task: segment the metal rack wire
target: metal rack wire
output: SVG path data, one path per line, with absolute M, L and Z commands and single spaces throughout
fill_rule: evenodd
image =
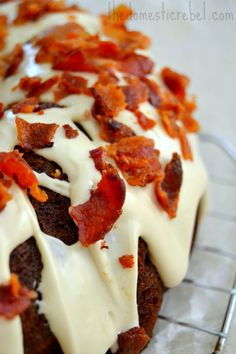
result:
M 224 352 L 226 347 L 226 343 L 229 336 L 229 333 L 233 318 L 236 313 L 236 268 L 232 288 L 227 288 L 203 284 L 199 281 L 187 278 L 184 281 L 185 284 L 190 284 L 191 286 L 204 289 L 208 291 L 219 292 L 228 294 L 229 298 L 224 315 L 222 319 L 222 323 L 220 331 L 215 330 L 206 326 L 199 325 L 193 321 L 180 321 L 168 316 L 160 315 L 159 318 L 170 323 L 206 333 L 216 337 L 215 346 L 212 350 L 212 353 L 202 353 L 205 354 L 219 354 Z M 212 144 L 216 146 L 224 153 L 226 157 L 232 161 L 236 165 L 236 149 L 230 144 L 222 138 L 209 134 L 205 134 L 201 133 L 200 138 L 203 143 Z M 236 253 L 230 251 L 226 251 L 216 247 L 213 245 L 205 246 L 200 243 L 195 246 L 195 250 L 225 257 L 230 260 L 236 261 Z M 225 214 L 216 210 L 208 213 L 208 217 L 225 222 L 229 221 L 235 223 L 235 230 L 236 228 L 236 216 Z M 234 183 L 230 184 L 226 179 L 220 177 L 220 184 L 223 186 L 236 186 Z M 215 176 L 211 176 L 210 181 L 214 181 Z

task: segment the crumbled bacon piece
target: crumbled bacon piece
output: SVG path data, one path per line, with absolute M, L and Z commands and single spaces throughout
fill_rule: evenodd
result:
M 135 327 L 124 333 L 119 334 L 118 337 L 118 342 L 119 348 L 116 354 L 140 354 L 142 350 L 146 347 L 150 339 L 143 328 L 139 327 Z
M 24 52 L 22 46 L 23 45 L 17 44 L 14 48 L 12 52 L 6 57 L 6 69 L 4 75 L 5 79 L 6 78 L 15 74 L 16 73 L 18 68 L 22 61 L 24 56 Z
M 73 129 L 70 125 L 66 124 L 64 126 L 63 124 L 64 131 L 65 129 L 65 134 L 68 139 L 73 139 L 77 137 L 78 137 L 79 133 L 77 129 Z
M 8 191 L 6 187 L 2 182 L 0 179 L 0 211 L 2 211 L 5 207 L 8 202 L 12 198 Z
M 7 320 L 12 320 L 15 316 L 19 315 L 27 309 L 30 305 L 32 300 L 34 300 L 37 298 L 37 294 L 34 290 L 30 290 L 22 285 L 21 284 L 16 274 L 11 274 L 10 283 L 5 285 L 0 285 L 0 316 L 4 317 Z
M 58 55 L 54 57 L 53 64 L 53 69 L 58 70 L 69 71 L 73 71 L 90 72 L 95 73 L 98 71 L 95 65 L 91 62 L 88 61 L 86 57 L 80 49 L 75 49 L 77 50 L 72 50 L 67 53 L 63 54 L 58 54 Z
M 103 85 L 99 83 L 97 83 L 94 88 L 93 93 L 94 93 L 95 103 L 93 109 L 93 113 L 95 117 L 100 116 L 113 117 L 117 116 L 120 112 L 120 111 L 124 110 L 126 106 L 125 97 L 123 92 L 117 85 L 113 84 Z
M 113 158 L 114 158 L 119 168 L 120 168 L 129 184 L 135 186 L 145 186 L 153 180 L 162 176 L 161 167 L 159 160 L 159 151 L 154 149 L 154 141 L 150 139 L 140 136 L 131 137 L 122 139 L 118 142 L 111 145 L 107 147 L 108 155 Z
M 21 79 L 18 84 L 14 89 L 19 88 L 27 92 L 27 96 L 30 97 L 38 97 L 50 90 L 58 81 L 60 79 L 56 75 L 42 82 L 41 78 L 37 76 L 31 77 L 26 76 L 22 78 Z
M 134 111 L 138 108 L 139 104 L 140 104 L 148 100 L 148 93 L 146 85 L 137 78 L 135 78 L 130 80 L 129 84 L 125 86 L 122 86 L 122 90 L 125 96 L 125 97 L 127 104 L 127 109 Z
M 100 128 L 101 128 L 100 135 L 103 140 L 107 142 L 112 143 L 117 142 L 126 137 L 136 136 L 135 135 L 134 131 L 129 127 L 126 125 L 114 119 L 104 119 L 104 118 L 99 120 Z
M 121 61 L 120 60 L 119 69 L 123 72 L 134 75 L 140 77 L 142 77 L 152 72 L 154 65 L 153 61 L 147 57 L 142 55 L 136 54 L 134 53 L 125 58 Z
M 165 84 L 170 90 L 172 93 L 181 99 L 183 99 L 185 97 L 186 91 L 186 87 L 188 86 L 189 82 L 189 80 L 187 76 L 179 74 L 171 69 L 166 67 L 161 71 L 161 75 L 163 80 Z
M 107 166 L 106 161 L 106 152 L 104 148 L 103 147 L 99 147 L 95 149 L 90 151 L 90 157 L 93 159 L 96 169 L 101 172 L 106 169 Z
M 4 48 L 5 44 L 5 42 L 7 35 L 7 25 L 8 21 L 7 16 L 3 15 L 0 15 L 0 50 Z
M 149 101 L 153 106 L 157 108 L 161 105 L 163 97 L 162 98 L 162 93 L 160 88 L 155 81 L 152 80 L 145 77 L 142 77 L 142 81 L 146 84 L 148 91 L 148 95 Z
M 171 111 L 163 110 L 159 110 L 161 121 L 167 133 L 170 137 L 174 138 L 178 137 L 179 133 L 179 128 L 175 114 Z
M 188 131 L 192 133 L 195 133 L 199 131 L 200 127 L 199 123 L 192 117 L 188 115 L 183 117 L 183 123 L 185 127 L 187 130 Z
M 4 115 L 4 107 L 3 103 L 0 102 L 0 120 Z
M 125 198 L 125 187 L 124 183 L 114 168 L 108 168 L 102 172 L 102 179 L 98 184 L 96 189 L 91 191 L 90 199 L 86 203 L 69 208 L 70 214 L 72 218 L 78 226 L 78 231 L 79 239 L 83 246 L 87 247 L 104 238 L 106 234 L 110 231 L 116 221 L 122 213 L 122 208 Z
M 35 21 L 40 17 L 49 12 L 58 12 L 77 9 L 76 5 L 70 7 L 66 6 L 64 1 L 46 0 L 25 0 L 19 4 L 18 7 L 18 12 L 17 16 L 14 21 L 15 26 L 16 25 L 21 25 L 26 22 Z
M 11 152 L 0 152 L 0 171 L 7 176 L 11 178 L 23 189 L 29 188 L 31 195 L 40 202 L 46 202 L 48 198 L 47 193 L 42 190 L 39 187 L 38 181 L 30 167 L 22 157 L 20 153 L 16 150 Z
M 103 15 L 101 16 L 103 27 L 103 31 L 105 35 L 109 37 L 118 42 L 125 52 L 128 53 L 133 51 L 138 48 L 145 49 L 150 45 L 150 40 L 148 37 L 137 31 L 129 31 L 125 26 L 126 22 L 132 14 L 132 10 L 125 5 L 120 5 L 110 13 L 107 15 Z
M 133 12 L 130 7 L 127 6 L 123 4 L 122 4 L 118 6 L 113 10 L 113 11 L 108 14 L 107 19 L 109 22 L 115 25 L 121 26 L 126 24 L 126 23 L 133 14 Z
M 57 101 L 60 100 L 69 95 L 76 94 L 84 94 L 91 95 L 91 91 L 87 87 L 87 80 L 79 76 L 76 76 L 66 72 L 61 77 L 59 81 L 58 87 L 55 93 L 55 97 Z
M 104 85 L 111 84 L 118 84 L 119 80 L 118 78 L 115 74 L 111 69 L 107 69 L 105 70 L 101 70 L 99 73 L 99 77 L 98 81 L 99 83 Z
M 119 256 L 119 261 L 123 268 L 127 268 L 130 269 L 134 267 L 134 256 L 132 255 L 125 255 L 120 257 Z
M 193 160 L 193 157 L 191 147 L 187 137 L 186 131 L 184 127 L 181 127 L 179 130 L 179 138 L 181 146 L 183 156 L 185 160 Z
M 140 111 L 136 111 L 135 114 L 137 118 L 139 124 L 143 129 L 147 131 L 148 130 L 152 129 L 156 124 L 156 122 L 152 119 L 148 118 L 144 113 Z
M 156 182 L 155 190 L 157 199 L 162 207 L 168 214 L 170 218 L 174 218 L 176 215 L 178 205 L 180 189 L 181 189 L 183 174 L 181 161 L 180 156 L 176 153 L 174 153 L 170 162 L 166 165 L 164 175 L 162 180 Z
M 52 140 L 58 127 L 60 127 L 56 124 L 34 123 L 31 124 L 22 119 L 17 117 L 16 119 L 16 123 L 18 139 L 19 145 L 23 148 L 27 150 L 35 149 L 39 149 L 53 146 Z
M 36 97 L 32 97 L 25 99 L 16 103 L 11 106 L 11 109 L 14 114 L 21 113 L 30 113 L 34 112 L 35 108 L 38 106 L 39 102 L 38 98 Z

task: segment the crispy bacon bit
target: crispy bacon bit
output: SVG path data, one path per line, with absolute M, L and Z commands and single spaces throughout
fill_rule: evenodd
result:
M 162 78 L 165 84 L 170 90 L 172 93 L 181 99 L 183 99 L 185 97 L 186 91 L 186 87 L 187 87 L 189 83 L 189 79 L 187 76 L 179 74 L 167 67 L 163 69 L 161 73 Z
M 30 113 L 34 112 L 35 108 L 38 106 L 39 102 L 38 98 L 36 97 L 32 97 L 28 98 L 18 102 L 18 103 L 12 105 L 11 108 L 11 109 L 14 114 L 21 113 Z
M 121 257 L 119 257 L 119 261 L 123 268 L 128 268 L 130 269 L 134 267 L 134 256 L 132 255 L 125 255 Z
M 181 146 L 183 156 L 185 160 L 193 160 L 193 157 L 191 147 L 187 137 L 186 131 L 184 127 L 181 127 L 179 130 L 179 138 Z
M 92 72 L 94 73 L 98 72 L 96 66 L 89 62 L 85 56 L 80 49 L 76 49 L 76 50 L 69 51 L 68 53 L 59 55 L 55 57 L 54 56 L 53 65 L 53 69 L 57 70 L 70 71 Z
M 119 80 L 115 74 L 111 69 L 106 69 L 101 71 L 100 70 L 98 82 L 101 84 L 105 85 L 110 84 L 118 84 Z
M 77 76 L 71 74 L 66 72 L 61 77 L 59 82 L 58 87 L 55 93 L 55 97 L 57 101 L 60 100 L 69 95 L 76 94 L 84 94 L 91 95 L 91 91 L 87 87 L 87 80 L 81 77 Z
M 147 131 L 148 130 L 152 129 L 156 124 L 156 122 L 152 119 L 148 118 L 145 114 L 139 111 L 136 111 L 135 113 L 139 124 L 143 129 Z
M 142 55 L 136 54 L 135 53 L 130 55 L 124 59 L 120 62 L 119 69 L 123 72 L 131 74 L 140 77 L 142 77 L 152 72 L 154 65 L 153 61 L 147 57 Z
M 37 293 L 21 285 L 21 284 L 16 274 L 11 274 L 10 283 L 7 285 L 0 285 L 0 316 L 4 317 L 5 319 L 10 320 L 14 318 L 15 316 L 19 315 L 27 309 L 30 305 L 32 300 L 35 300 L 37 297 Z
M 140 104 L 148 100 L 148 93 L 146 85 L 137 78 L 133 78 L 135 79 L 130 80 L 129 84 L 125 86 L 122 87 L 122 90 L 125 96 L 125 97 L 127 104 L 127 109 L 134 111 L 138 108 L 139 104 Z
M 174 138 L 178 137 L 179 133 L 179 126 L 178 126 L 175 114 L 171 111 L 165 110 L 159 110 L 161 121 L 167 133 L 170 137 Z
M 124 124 L 114 119 L 100 119 L 99 122 L 101 128 L 100 135 L 103 140 L 110 143 L 114 143 L 119 141 L 124 138 L 127 137 L 135 136 L 134 132 L 131 128 Z
M 12 52 L 6 57 L 6 68 L 4 76 L 6 78 L 15 74 L 24 56 L 24 52 L 22 46 L 19 44 L 17 44 L 14 48 Z
M 95 103 L 93 109 L 93 113 L 95 117 L 99 116 L 114 117 L 118 115 L 121 111 L 125 109 L 126 106 L 125 97 L 121 89 L 114 84 L 103 85 L 99 83 L 97 83 L 94 88 L 94 93 Z
M 87 247 L 104 238 L 107 233 L 111 230 L 114 224 L 121 214 L 122 212 L 122 208 L 125 198 L 125 187 L 124 183 L 114 168 L 108 168 L 102 172 L 102 179 L 98 184 L 96 189 L 91 191 L 90 199 L 84 204 L 69 208 L 70 214 L 78 227 L 78 231 L 79 239 L 83 246 Z
M 90 151 L 90 157 L 93 159 L 96 169 L 101 172 L 107 168 L 106 159 L 106 152 L 104 148 L 103 147 L 99 147 L 95 149 Z
M 64 2 L 65 1 L 45 0 L 25 0 L 19 4 L 18 7 L 18 13 L 16 19 L 14 20 L 14 24 L 17 25 L 21 25 L 26 22 L 35 21 L 40 17 L 49 12 L 60 12 L 62 11 L 78 9 L 76 6 L 67 7 Z
M 119 167 L 123 173 L 127 181 L 130 185 L 137 186 L 145 186 L 152 181 L 157 178 L 158 179 L 162 177 L 161 166 L 158 158 L 160 152 L 154 149 L 154 140 L 139 136 L 134 137 L 125 138 L 116 143 L 115 143 L 107 147 L 108 155 L 114 159 Z
M 103 27 L 103 31 L 105 35 L 109 37 L 118 42 L 120 46 L 124 49 L 124 51 L 128 53 L 133 51 L 138 48 L 145 49 L 150 45 L 150 40 L 148 37 L 137 31 L 129 31 L 125 26 L 125 24 L 129 18 L 133 13 L 131 9 L 124 5 L 120 5 L 115 9 L 107 15 L 103 15 L 101 16 Z
M 19 88 L 27 92 L 27 96 L 30 97 L 38 97 L 50 90 L 58 81 L 60 79 L 56 75 L 48 79 L 43 82 L 41 78 L 37 76 L 31 77 L 26 76 L 22 78 L 18 84 L 14 89 Z
M 120 26 L 125 25 L 126 23 L 133 14 L 133 12 L 130 7 L 127 6 L 123 4 L 117 6 L 113 11 L 108 14 L 108 19 L 110 23 Z
M 174 218 L 176 215 L 178 205 L 179 195 L 182 183 L 182 178 L 183 174 L 181 161 L 180 156 L 176 153 L 174 153 L 171 161 L 167 164 L 165 168 L 165 172 L 162 180 L 156 182 L 155 190 L 157 199 L 162 207 L 168 214 L 170 218 Z
M 52 140 L 58 127 L 60 127 L 56 124 L 34 123 L 31 124 L 22 119 L 17 117 L 16 119 L 16 123 L 18 138 L 19 145 L 23 148 L 27 150 L 35 149 L 39 149 L 53 146 Z
M 105 249 L 109 249 L 109 248 L 105 240 L 103 240 L 101 244 L 100 250 L 101 248 L 101 250 Z
M 3 103 L 0 102 L 0 120 L 4 115 L 4 107 Z
M 118 342 L 119 348 L 116 354 L 140 354 L 142 350 L 146 347 L 150 339 L 143 328 L 139 327 L 135 327 L 124 333 L 119 334 L 118 337 Z
M 7 35 L 7 25 L 8 21 L 7 16 L 3 15 L 0 15 L 0 50 L 4 48 L 5 44 L 5 42 Z
M 192 133 L 195 133 L 199 131 L 200 127 L 199 123 L 192 117 L 190 116 L 186 116 L 184 117 L 183 118 L 183 123 L 185 127 L 187 130 L 188 131 Z
M 66 124 L 64 126 L 63 124 L 64 131 L 65 129 L 65 134 L 68 139 L 73 139 L 77 137 L 78 137 L 79 133 L 78 130 L 72 128 L 70 125 Z
M 157 108 L 160 107 L 163 98 L 162 97 L 161 89 L 160 88 L 155 81 L 152 80 L 145 77 L 143 77 L 142 80 L 146 85 L 148 90 L 148 95 L 149 101 L 153 106 Z
M 38 181 L 30 167 L 22 157 L 22 155 L 16 150 L 7 153 L 5 152 L 0 152 L 0 171 L 7 176 L 11 178 L 23 189 L 29 188 L 31 195 L 40 202 L 46 202 L 48 198 L 47 193 L 42 190 L 39 187 Z
M 5 207 L 8 202 L 12 198 L 8 191 L 6 187 L 2 182 L 0 179 L 0 211 L 2 211 Z

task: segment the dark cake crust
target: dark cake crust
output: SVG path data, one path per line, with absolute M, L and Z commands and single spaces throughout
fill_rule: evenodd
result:
M 138 278 L 137 297 L 140 326 L 144 328 L 147 334 L 150 336 L 158 316 L 164 291 L 164 286 L 157 272 L 150 259 L 146 243 L 141 239 L 139 240 L 138 263 Z M 46 233 L 60 239 L 68 245 L 75 243 L 78 238 L 77 228 L 70 217 L 68 211 L 70 204 L 70 199 L 52 191 L 45 189 L 50 199 L 44 204 L 38 202 L 31 198 L 31 202 L 36 212 L 41 229 Z M 21 316 L 23 330 L 25 354 L 63 354 L 62 350 L 57 340 L 51 331 L 48 322 L 44 315 L 39 315 L 38 310 L 37 303 L 33 303 Z M 19 246 L 11 253 L 10 264 L 11 271 L 19 275 L 21 282 L 29 288 L 38 291 L 39 300 L 42 297 L 38 289 L 41 279 L 41 274 L 43 267 L 41 256 L 36 244 L 35 240 L 32 236 L 31 238 Z M 40 173 L 44 172 L 50 176 L 58 168 L 61 173 L 60 179 L 69 180 L 60 167 L 54 162 L 49 161 L 42 157 L 32 152 L 24 152 L 24 158 L 34 170 Z

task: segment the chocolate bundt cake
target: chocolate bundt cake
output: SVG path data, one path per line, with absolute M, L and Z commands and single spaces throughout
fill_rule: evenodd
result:
M 158 69 L 147 50 L 151 41 L 144 34 L 127 29 L 126 22 L 132 15 L 132 10 L 122 4 L 110 13 L 95 17 L 75 5 L 68 5 L 62 1 L 48 0 L 21 0 L 17 1 L 0 1 L 0 313 L 0 354 L 138 354 L 147 346 L 157 319 L 165 289 L 178 285 L 186 274 L 199 205 L 206 188 L 206 174 L 198 153 L 197 142 L 198 122 L 192 117 L 196 106 L 195 100 L 187 95 L 188 78 L 168 68 Z

